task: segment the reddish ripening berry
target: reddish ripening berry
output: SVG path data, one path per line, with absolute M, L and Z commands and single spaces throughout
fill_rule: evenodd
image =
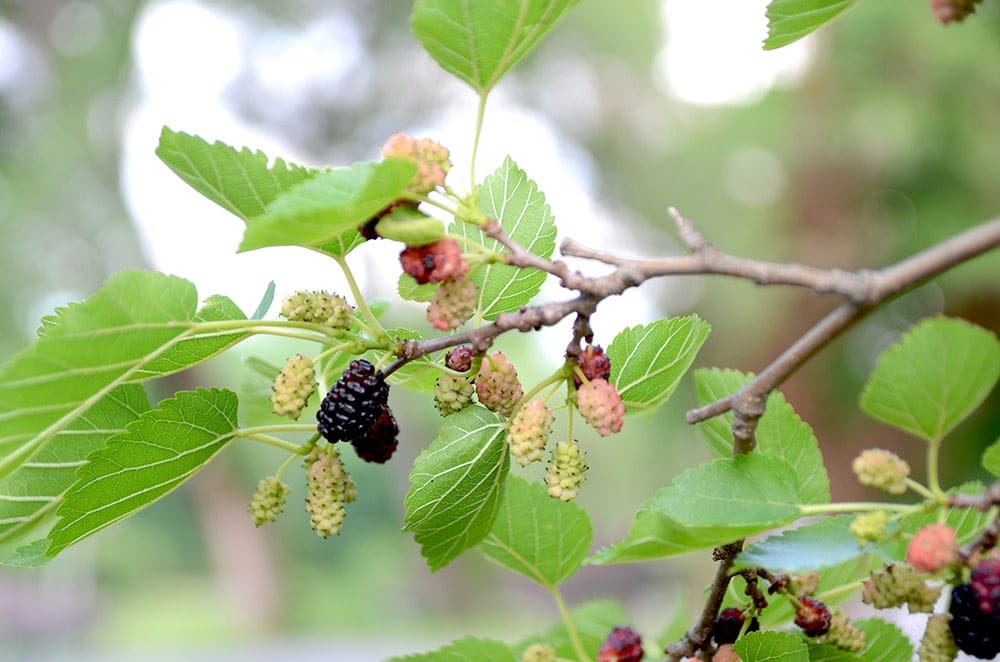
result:
M 952 527 L 944 524 L 931 524 L 923 527 L 917 532 L 909 544 L 906 553 L 906 561 L 918 571 L 930 573 L 937 572 L 957 560 L 958 547 L 956 533 Z
M 435 141 L 428 139 L 417 139 L 402 133 L 396 133 L 388 139 L 380 150 L 384 158 L 395 158 L 408 160 L 417 164 L 418 169 L 406 189 L 414 193 L 425 194 L 444 184 L 447 175 L 452 165 L 449 156 L 449 150 Z
M 629 627 L 615 627 L 607 637 L 598 651 L 597 662 L 639 662 L 642 658 L 644 653 L 642 648 L 640 635 Z
M 517 402 L 523 396 L 523 389 L 514 366 L 502 352 L 494 352 L 483 359 L 476 381 L 476 391 L 480 403 L 488 409 L 508 417 L 510 416 Z
M 471 362 L 474 355 L 473 349 L 467 345 L 463 345 L 454 348 L 448 352 L 445 363 L 448 368 L 457 372 L 467 372 L 471 367 Z
M 963 21 L 967 16 L 975 11 L 975 6 L 982 0 L 930 0 L 930 6 L 935 15 L 942 24 Z
M 598 379 L 610 380 L 611 362 L 600 345 L 590 345 L 577 356 L 577 363 L 581 370 L 587 381 Z M 583 382 L 574 370 L 574 383 L 578 389 Z
M 439 282 L 449 279 L 456 279 L 464 275 L 468 269 L 468 264 L 462 256 L 461 249 L 453 239 L 443 239 L 434 243 L 421 246 L 407 246 L 400 254 L 400 261 L 403 271 L 411 276 L 420 284 L 432 282 Z
M 577 404 L 579 412 L 588 423 L 603 437 L 620 431 L 623 425 L 623 418 L 625 411 L 625 407 L 615 387 L 604 379 L 595 379 L 583 385 L 577 390 Z
M 808 637 L 817 637 L 826 634 L 829 630 L 832 619 L 832 615 L 829 609 L 823 602 L 808 596 L 801 596 L 797 605 L 794 622 Z

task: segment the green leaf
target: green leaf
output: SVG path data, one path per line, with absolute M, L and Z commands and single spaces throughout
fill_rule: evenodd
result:
M 766 662 L 770 661 L 791 662 L 809 662 L 809 655 L 807 646 L 800 636 L 787 632 L 760 631 L 749 632 L 735 642 L 734 649 L 742 662 Z
M 659 490 L 637 513 L 627 538 L 596 553 L 588 562 L 599 565 L 650 560 L 723 544 L 792 522 L 799 516 L 797 493 L 799 489 L 793 469 L 781 459 L 752 454 L 715 461 L 688 469 L 674 479 L 673 485 Z
M 831 644 L 820 644 L 809 642 L 808 645 L 809 658 L 810 662 L 860 662 L 861 658 L 856 654 L 837 647 Z
M 51 559 L 45 555 L 45 551 L 48 545 L 48 539 L 43 538 L 19 547 L 11 554 L 4 558 L 0 563 L 3 567 L 22 568 L 38 568 L 47 564 Z
M 900 628 L 895 625 L 878 618 L 870 618 L 854 622 L 866 634 L 866 649 L 858 656 L 865 662 L 893 662 L 913 659 L 914 653 L 912 644 Z
M 779 535 L 771 536 L 746 548 L 736 559 L 735 569 L 750 567 L 765 567 L 773 571 L 782 571 L 792 573 L 808 572 L 854 560 L 866 554 L 866 550 L 859 547 L 856 538 L 848 530 L 854 515 L 843 515 L 834 517 L 826 517 L 812 524 L 785 531 Z
M 468 662 L 474 660 L 478 662 L 517 662 L 517 658 L 512 648 L 503 642 L 490 639 L 483 639 L 472 637 L 467 637 L 428 653 L 393 657 L 387 662 Z
M 434 294 L 440 286 L 440 283 L 432 283 L 418 284 L 414 278 L 405 272 L 400 274 L 397 287 L 398 294 L 405 300 L 420 302 L 429 302 L 434 298 Z
M 128 384 L 116 388 L 57 435 L 28 462 L 0 481 L 0 542 L 18 538 L 54 514 L 68 488 L 74 483 L 77 469 L 85 463 L 85 458 L 92 452 L 103 446 L 109 437 L 124 431 L 125 427 L 150 408 L 145 390 L 140 385 Z
M 508 235 L 528 251 L 544 258 L 550 258 L 555 248 L 556 229 L 550 210 L 537 186 L 508 156 L 500 167 L 485 179 L 479 188 L 479 207 L 486 216 L 497 220 Z M 530 301 L 539 291 L 546 277 L 544 272 L 531 268 L 524 269 L 502 264 L 491 264 L 475 272 L 471 277 L 478 287 L 478 309 L 484 319 L 492 320 L 502 313 L 516 310 Z M 498 243 L 486 237 L 479 229 L 468 223 L 456 222 L 449 227 L 451 233 L 481 244 L 494 251 L 506 250 Z
M 349 167 L 332 169 L 321 172 L 280 194 L 268 205 L 267 210 L 248 223 L 240 249 L 244 251 L 266 247 L 294 245 L 312 248 L 330 247 L 336 252 L 344 249 L 336 240 L 345 236 L 351 237 L 348 245 L 356 241 L 357 227 L 400 198 L 416 170 L 416 163 L 400 159 L 389 159 L 379 162 L 369 161 L 356 163 Z
M 106 445 L 88 457 L 57 511 L 59 519 L 49 535 L 48 556 L 54 556 L 67 547 L 149 505 L 178 487 L 211 460 L 231 439 L 237 427 L 237 397 L 233 392 L 220 389 L 200 389 L 176 393 L 174 397 L 161 401 L 157 409 L 147 412 L 127 427 L 126 431 L 109 439 Z
M 858 0 L 771 0 L 766 11 L 768 22 L 769 35 L 764 44 L 764 50 L 776 49 L 794 42 L 808 35 L 853 5 Z
M 982 466 L 989 472 L 995 476 L 1000 477 L 1000 437 L 993 444 L 984 451 L 982 458 Z
M 412 31 L 424 48 L 444 70 L 461 79 L 483 96 L 519 61 L 540 41 L 567 9 L 579 0 L 418 0 L 414 5 L 411 20 Z
M 576 503 L 566 503 L 551 498 L 542 483 L 509 475 L 504 497 L 490 531 L 480 546 L 485 555 L 500 564 L 527 577 L 551 590 L 574 574 L 580 566 L 590 546 L 593 530 L 588 514 Z
M 758 422 L 756 433 L 758 444 L 756 452 L 785 460 L 795 469 L 799 481 L 801 502 L 807 504 L 826 503 L 830 502 L 829 481 L 818 442 L 811 427 L 801 419 L 779 391 L 775 391 L 769 396 L 765 413 Z M 731 370 L 701 369 L 694 372 L 699 404 L 704 405 L 734 393 L 751 381 L 754 375 Z M 708 444 L 709 450 L 720 458 L 732 456 L 733 439 L 731 431 L 732 413 L 698 424 Z
M 617 334 L 606 350 L 612 365 L 611 380 L 620 394 L 628 412 L 650 410 L 661 405 L 672 395 L 710 332 L 711 326 L 695 315 L 686 317 L 659 320 L 651 324 L 626 328 Z
M 273 301 L 276 287 L 275 281 L 271 280 L 268 285 L 251 319 L 256 320 L 262 320 L 267 313 Z
M 609 632 L 615 627 L 632 621 L 617 602 L 605 600 L 589 602 L 571 611 L 570 615 L 584 650 L 596 653 Z M 578 658 L 564 623 L 560 623 L 541 634 L 532 636 L 518 643 L 515 648 L 520 652 L 534 643 L 547 643 L 555 647 L 558 658 L 569 660 Z
M 443 567 L 465 550 L 479 543 L 488 534 L 500 504 L 509 468 L 509 456 L 505 439 L 505 425 L 502 418 L 480 406 L 474 405 L 445 418 L 438 435 L 416 459 L 410 477 L 410 488 L 405 500 L 404 530 L 412 531 L 431 570 L 435 571 Z
M 111 276 L 99 290 L 86 301 L 67 306 L 45 320 L 40 338 L 0 368 L 0 477 L 8 475 L 119 385 L 189 367 L 204 359 L 238 337 L 231 333 L 217 338 L 211 328 L 199 337 L 199 320 L 216 318 L 229 309 L 222 298 L 213 298 L 202 312 L 197 311 L 197 294 L 193 285 L 186 280 L 152 272 L 126 270 Z
M 931 442 L 938 442 L 984 400 L 1000 377 L 1000 343 L 992 332 L 959 319 L 939 317 L 925 320 L 915 326 L 897 343 L 882 354 L 862 394 L 861 407 L 870 416 Z
M 285 162 L 279 158 L 270 165 L 268 157 L 260 151 L 253 152 L 246 148 L 238 150 L 221 142 L 209 143 L 202 138 L 163 127 L 156 153 L 162 161 L 182 179 L 201 194 L 245 221 L 261 215 L 269 203 L 281 193 L 287 191 L 297 184 L 315 175 L 318 171 Z

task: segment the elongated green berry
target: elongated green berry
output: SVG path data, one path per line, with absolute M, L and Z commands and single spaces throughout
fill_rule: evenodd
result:
M 523 467 L 542 459 L 545 446 L 549 436 L 554 419 L 553 415 L 542 400 L 533 400 L 518 410 L 510 422 L 507 439 L 512 457 Z
M 307 486 L 306 510 L 310 516 L 310 525 L 319 537 L 326 538 L 333 534 L 339 534 L 346 514 L 344 504 L 353 501 L 356 497 L 356 488 L 341 460 L 335 444 L 324 444 L 315 447 L 305 459 Z
M 857 540 L 859 546 L 863 546 L 870 542 L 876 542 L 882 539 L 886 532 L 889 521 L 889 515 L 883 510 L 878 510 L 868 513 L 863 513 L 856 516 L 851 523 L 849 527 L 850 532 L 854 535 Z
M 280 416 L 286 416 L 294 420 L 298 419 L 308 400 L 316 388 L 315 371 L 312 360 L 300 353 L 287 360 L 286 364 L 277 377 L 273 385 L 271 400 L 273 413 Z
M 282 304 L 281 315 L 289 320 L 322 324 L 331 328 L 340 329 L 345 329 L 350 326 L 353 309 L 343 297 L 322 291 L 299 291 L 285 298 Z
M 283 511 L 287 496 L 290 491 L 290 487 L 282 483 L 274 476 L 270 476 L 259 481 L 257 488 L 248 509 L 251 515 L 251 519 L 255 526 L 259 527 L 266 523 L 275 521 L 276 517 Z
M 862 585 L 862 601 L 878 609 L 898 607 L 907 604 L 910 613 L 931 613 L 941 591 L 941 587 L 928 585 L 923 575 L 907 564 L 898 563 L 886 566 L 883 570 L 874 572 Z
M 434 388 L 434 398 L 435 406 L 443 417 L 462 410 L 470 403 L 475 390 L 475 385 L 472 376 L 444 374 L 437 381 Z
M 959 651 L 958 647 L 953 638 L 949 625 L 949 616 L 945 614 L 933 614 L 928 620 L 918 651 L 918 662 L 952 662 L 956 657 Z
M 575 440 L 571 442 L 559 442 L 552 451 L 551 458 L 545 478 L 549 496 L 565 501 L 572 501 L 576 497 L 579 486 L 585 479 L 586 467 L 586 453 L 581 450 L 578 444 Z

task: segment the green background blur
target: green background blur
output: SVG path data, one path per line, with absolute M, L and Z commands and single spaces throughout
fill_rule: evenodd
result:
M 807 74 L 746 103 L 698 108 L 674 99 L 653 82 L 653 63 L 664 44 L 659 2 L 583 0 L 542 46 L 499 86 L 506 102 L 531 111 L 589 165 L 588 196 L 615 212 L 602 232 L 628 237 L 636 256 L 677 252 L 664 210 L 675 205 L 724 251 L 748 257 L 851 269 L 882 266 L 1000 213 L 1000 3 L 986 0 L 978 15 L 960 26 L 941 27 L 922 0 L 865 1 L 818 34 Z M 403 429 L 401 451 L 387 467 L 369 467 L 347 459 L 360 494 L 338 539 L 318 540 L 297 505 L 303 489 L 296 484 L 286 513 L 275 525 L 255 531 L 244 512 L 255 483 L 283 460 L 276 451 L 237 445 L 177 493 L 36 571 L 0 570 L 0 659 L 132 659 L 138 656 L 191 659 L 370 659 L 433 647 L 466 633 L 514 640 L 559 617 L 545 592 L 470 553 L 431 577 L 411 536 L 399 534 L 408 468 L 437 425 L 429 397 L 393 392 L 393 402 Z M 87 296 L 115 269 L 150 266 L 121 193 L 123 130 L 139 96 L 134 59 L 134 28 L 148 4 L 131 0 L 0 0 L 0 35 L 11 45 L 0 65 L 0 296 L 0 359 L 27 345 L 40 315 L 69 298 Z M 303 86 L 296 96 L 263 95 L 252 70 L 242 71 L 222 94 L 234 116 L 321 162 L 370 158 L 388 135 L 401 128 L 433 124 L 460 95 L 467 107 L 472 94 L 450 83 L 408 33 L 406 2 L 206 2 L 199 6 L 292 43 L 320 20 L 352 21 L 369 77 L 343 76 L 330 87 Z M 879 352 L 918 318 L 939 312 L 964 317 L 995 331 L 1000 327 L 1000 254 L 971 262 L 885 307 L 813 361 L 782 390 L 821 440 L 835 500 L 873 497 L 855 486 L 847 465 L 860 448 L 878 445 L 904 454 L 922 476 L 919 444 L 863 417 L 856 398 Z M 639 296 L 660 315 L 698 313 L 714 327 L 696 365 L 758 370 L 836 303 L 829 298 L 715 278 L 689 278 L 645 285 Z M 689 377 L 668 406 L 645 418 L 630 419 L 617 439 L 586 438 L 591 473 L 579 500 L 594 518 L 596 548 L 624 535 L 639 504 L 686 466 L 707 456 L 682 414 L 694 401 Z M 622 601 L 638 629 L 656 635 L 684 604 L 696 604 L 712 567 L 706 554 L 657 563 L 582 570 L 565 588 L 571 604 L 608 596 Z M 996 393 L 953 435 L 944 466 L 944 480 L 986 479 L 978 466 L 979 452 L 1000 434 L 1000 402 Z M 152 390 L 155 397 L 192 384 L 211 383 L 267 393 L 245 378 L 241 357 L 233 354 Z M 501 343 L 529 383 L 559 364 L 531 337 L 507 337 Z M 758 163 L 780 166 L 781 188 L 767 200 L 753 196 Z M 293 346 L 261 343 L 239 351 L 280 363 Z M 586 81 L 590 112 L 584 122 L 572 110 L 581 92 L 566 81 Z M 426 329 L 418 311 L 389 312 L 394 321 Z M 556 218 L 562 236 L 573 236 L 573 219 Z M 503 131 L 487 112 L 486 131 Z M 546 173 L 529 172 L 545 191 Z

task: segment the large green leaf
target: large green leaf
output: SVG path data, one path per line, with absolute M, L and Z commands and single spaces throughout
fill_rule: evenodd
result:
M 712 547 L 790 523 L 799 516 L 798 486 L 794 470 L 780 458 L 767 457 L 756 453 L 716 461 L 691 468 L 676 477 L 672 485 L 661 489 L 639 510 L 627 537 L 592 556 L 587 562 L 598 564 L 613 564 L 657 559 L 703 548 Z
M 471 637 L 465 637 L 429 653 L 392 657 L 387 662 L 514 662 L 518 660 L 512 648 L 506 644 L 496 640 Z
M 595 654 L 608 634 L 614 627 L 629 623 L 631 620 L 618 603 L 610 600 L 600 600 L 586 603 L 572 610 L 570 615 L 581 643 L 585 650 Z M 543 633 L 532 636 L 518 643 L 515 647 L 521 652 L 530 645 L 536 643 L 546 643 L 556 647 L 557 658 L 568 660 L 577 659 L 577 655 L 564 623 L 559 623 Z
M 0 478 L 9 474 L 114 389 L 123 384 L 189 367 L 217 352 L 220 347 L 242 337 L 229 332 L 221 335 L 200 325 L 204 318 L 217 319 L 219 311 L 234 309 L 214 298 L 201 314 L 197 309 L 197 294 L 193 285 L 186 280 L 153 272 L 126 270 L 111 276 L 99 290 L 86 301 L 63 308 L 44 320 L 39 339 L 0 368 Z
M 612 366 L 611 380 L 620 394 L 628 412 L 650 410 L 664 403 L 673 393 L 710 333 L 711 326 L 696 315 L 686 317 L 659 320 L 651 324 L 628 327 L 617 334 L 606 350 Z
M 959 319 L 938 317 L 925 320 L 910 329 L 901 340 L 883 353 L 862 394 L 860 407 L 871 416 L 931 442 L 938 442 L 984 400 L 1000 377 L 1000 343 L 992 332 Z
M 369 161 L 356 163 L 351 166 L 323 171 L 279 194 L 268 206 L 265 212 L 257 216 L 248 223 L 240 249 L 244 251 L 266 247 L 293 245 L 319 249 L 340 254 L 357 240 L 357 227 L 400 198 L 416 171 L 417 165 L 413 161 L 398 159 L 387 159 L 380 162 Z
M 742 662 L 809 662 L 810 658 L 807 644 L 797 635 L 787 632 L 779 632 L 768 631 L 764 632 L 749 632 L 735 642 L 734 648 Z
M 509 475 L 504 497 L 490 531 L 480 546 L 485 555 L 504 566 L 527 577 L 551 590 L 574 574 L 580 566 L 589 548 L 593 532 L 588 513 L 575 503 L 566 503 L 551 498 L 542 483 Z
M 912 644 L 908 638 L 898 626 L 878 618 L 869 618 L 854 623 L 866 634 L 866 643 L 865 650 L 858 656 L 865 662 L 893 662 L 913 659 L 914 652 Z
M 766 50 L 776 49 L 796 41 L 808 35 L 853 5 L 858 0 L 771 0 L 766 11 L 768 22 L 769 35 L 763 44 Z
M 473 405 L 444 419 L 437 438 L 416 458 L 410 477 L 410 487 L 404 502 L 406 507 L 404 530 L 412 531 L 431 570 L 435 571 L 443 567 L 465 550 L 479 543 L 488 534 L 500 504 L 509 467 L 509 455 L 505 439 L 505 426 L 502 418 L 480 406 Z
M 106 445 L 88 457 L 57 511 L 59 519 L 49 534 L 48 556 L 54 556 L 67 547 L 149 505 L 176 488 L 198 471 L 228 443 L 237 427 L 237 396 L 233 392 L 220 389 L 200 389 L 195 391 L 179 392 L 129 425 L 126 431 L 109 439 Z
M 984 451 L 982 458 L 982 466 L 988 471 L 995 476 L 1000 477 L 1000 437 Z
M 858 545 L 856 537 L 848 530 L 854 515 L 842 515 L 824 518 L 813 524 L 785 531 L 779 535 L 771 536 L 744 549 L 736 560 L 735 568 L 754 567 L 764 567 L 772 571 L 783 571 L 793 573 L 807 572 L 829 567 L 857 559 L 869 553 Z
M 566 10 L 579 0 L 418 0 L 414 5 L 411 20 L 412 31 L 425 49 L 443 69 L 466 82 L 481 95 L 485 94 L 521 59 L 539 42 Z
M 768 399 L 765 414 L 759 419 L 756 431 L 758 444 L 756 452 L 785 460 L 795 469 L 800 488 L 800 499 L 802 503 L 826 503 L 830 501 L 829 480 L 816 437 L 810 426 L 801 419 L 779 391 L 773 391 Z M 750 382 L 752 375 L 733 370 L 701 369 L 694 372 L 699 404 L 704 405 L 731 394 Z M 733 440 L 731 427 L 732 413 L 699 423 L 699 428 L 708 443 L 709 450 L 718 457 L 732 456 Z
M 285 162 L 279 158 L 270 163 L 268 157 L 260 151 L 253 152 L 246 148 L 239 150 L 221 142 L 209 143 L 202 138 L 163 127 L 156 153 L 165 164 L 187 183 L 200 193 L 245 221 L 260 215 L 277 195 L 288 190 L 297 184 L 315 175 L 318 171 Z
M 116 388 L 57 435 L 28 462 L 0 481 L 0 541 L 10 541 L 18 538 L 54 513 L 66 491 L 75 480 L 75 474 L 90 453 L 103 446 L 109 437 L 124 431 L 125 427 L 150 408 L 143 386 L 128 384 Z
M 532 253 L 548 259 L 555 249 L 556 228 L 550 210 L 537 186 L 508 156 L 499 168 L 485 179 L 479 188 L 479 207 L 486 216 L 497 220 L 508 236 Z M 493 264 L 476 271 L 472 277 L 478 288 L 478 312 L 483 319 L 491 320 L 501 313 L 517 310 L 538 293 L 546 277 L 545 273 L 533 268 L 524 269 L 502 264 Z M 456 222 L 449 227 L 450 232 L 481 244 L 496 252 L 504 250 L 500 244 L 488 238 L 477 228 L 468 223 Z

